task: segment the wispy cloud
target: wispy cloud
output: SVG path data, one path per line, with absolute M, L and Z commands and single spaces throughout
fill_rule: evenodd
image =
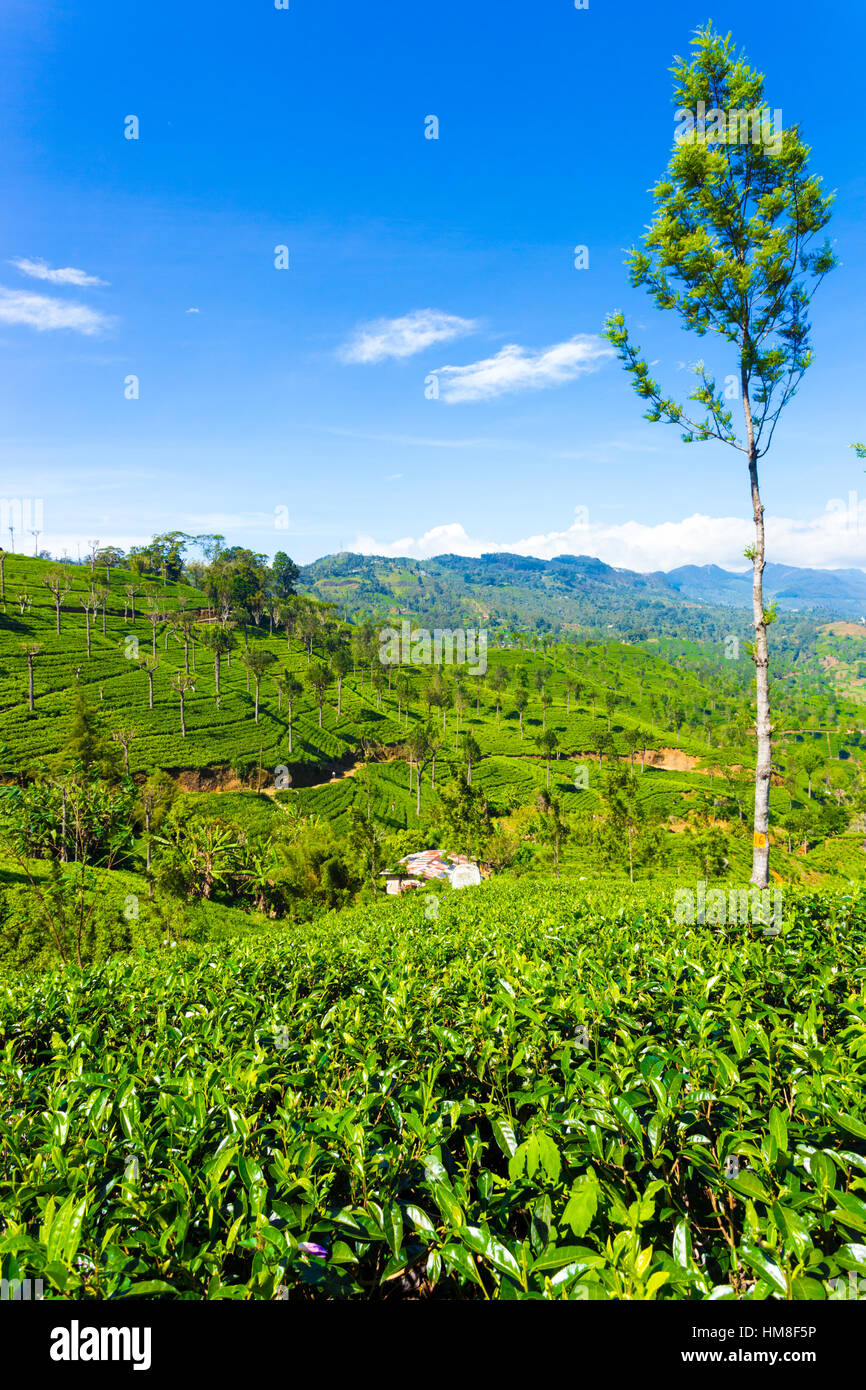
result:
M 60 285 L 72 285 L 77 287 L 104 286 L 107 282 L 80 269 L 71 267 L 53 268 L 44 261 L 24 258 L 18 258 L 9 261 L 22 273 L 33 278 Z
M 106 316 L 80 303 L 55 299 L 25 291 L 13 290 L 0 286 L 0 323 L 27 325 L 40 331 L 68 329 L 90 337 L 110 327 L 111 320 Z
M 390 358 L 400 359 L 412 356 L 435 344 L 443 343 L 476 332 L 478 325 L 475 321 L 427 308 L 393 319 L 379 319 L 359 326 L 353 335 L 337 352 L 343 362 L 354 364 L 374 364 Z
M 561 343 L 535 351 L 513 344 L 506 345 L 494 356 L 463 366 L 447 365 L 434 370 L 434 374 L 443 379 L 440 398 L 449 403 L 461 403 L 488 400 L 505 394 L 531 389 L 537 390 L 570 382 L 585 373 L 594 370 L 605 360 L 616 354 L 598 336 L 581 334 Z

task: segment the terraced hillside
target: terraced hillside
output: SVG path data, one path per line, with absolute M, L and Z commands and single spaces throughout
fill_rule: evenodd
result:
M 729 646 L 663 638 L 641 644 L 612 641 L 490 646 L 486 672 L 472 678 L 460 669 L 382 666 L 374 628 L 348 628 L 318 604 L 297 600 L 283 613 L 241 614 L 221 623 L 201 590 L 120 569 L 103 571 L 6 556 L 5 607 L 0 624 L 0 701 L 7 778 L 57 761 L 72 728 L 79 697 L 83 697 L 101 731 L 116 740 L 133 780 L 167 769 L 200 817 L 225 816 L 225 804 L 214 792 L 234 792 L 231 820 L 254 821 L 253 791 L 272 797 L 271 810 L 324 821 L 342 838 L 361 810 L 387 834 L 408 836 L 407 848 L 444 833 L 459 847 L 460 827 L 443 818 L 442 793 L 470 780 L 490 826 L 511 837 L 515 869 L 550 866 L 548 851 L 522 853 L 538 797 L 553 796 L 568 830 L 555 852 L 556 866 L 566 873 L 605 868 L 640 876 L 703 866 L 706 874 L 745 871 L 749 828 L 749 661 L 728 659 Z M 816 667 L 796 656 L 780 673 L 776 698 L 784 729 L 772 794 L 778 872 L 785 877 L 859 875 L 864 861 L 857 830 L 864 768 L 858 705 L 838 696 Z M 592 831 L 610 809 L 605 776 L 616 762 L 632 771 L 635 848 L 601 862 Z M 219 697 L 214 653 L 208 643 L 217 629 L 231 646 L 219 658 Z M 33 676 L 33 709 L 29 708 L 29 665 Z

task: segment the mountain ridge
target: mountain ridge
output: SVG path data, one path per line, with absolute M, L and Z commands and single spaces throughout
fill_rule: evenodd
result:
M 752 571 L 730 571 L 716 565 L 683 565 L 667 571 L 640 572 L 614 566 L 590 555 L 559 555 L 549 560 L 507 552 L 490 552 L 474 558 L 447 553 L 427 559 L 365 555 L 345 550 L 301 567 L 300 586 L 320 599 L 331 602 L 346 616 L 406 614 L 435 621 L 470 624 L 475 620 L 492 620 L 506 626 L 529 623 L 541 630 L 595 625 L 613 616 L 617 627 L 667 631 L 683 626 L 705 635 L 751 608 Z M 854 569 L 824 570 L 769 563 L 764 572 L 765 602 L 775 602 L 786 615 L 860 620 L 866 613 L 866 572 Z

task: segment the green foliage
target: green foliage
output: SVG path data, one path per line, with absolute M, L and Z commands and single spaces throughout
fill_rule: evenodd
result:
M 713 331 L 735 349 L 736 380 L 743 398 L 750 405 L 747 443 L 739 442 L 729 405 L 702 362 L 695 367 L 697 383 L 689 398 L 700 410 L 692 413 L 665 395 L 629 337 L 622 313 L 610 317 L 606 333 L 632 377 L 637 394 L 649 402 L 647 418 L 685 426 L 684 442 L 718 439 L 756 457 L 766 452 L 778 417 L 811 362 L 808 309 L 814 289 L 837 262 L 828 242 L 815 251 L 806 248 L 829 221 L 832 197 L 822 193 L 820 177 L 808 172 L 809 151 L 796 126 L 777 132 L 773 141 L 751 129 L 743 139 L 742 117 L 769 118 L 762 77 L 737 56 L 730 35 L 724 38 L 708 26 L 696 33 L 691 60 L 677 59 L 673 102 L 680 113 L 697 112 L 700 102 L 711 115 L 704 132 L 693 115 L 683 129 L 665 175 L 655 188 L 656 212 L 641 249 L 632 251 L 629 261 L 632 285 L 645 287 L 659 308 L 676 310 L 686 328 L 700 336 Z
M 654 893 L 499 884 L 442 895 L 432 917 L 425 894 L 365 908 L 275 935 L 169 947 L 96 965 L 85 980 L 77 969 L 23 979 L 7 965 L 0 976 L 1 1275 L 44 1278 L 47 1298 L 274 1299 L 283 1289 L 291 1300 L 439 1297 L 462 1299 L 823 1300 L 831 1278 L 866 1274 L 866 1119 L 862 1081 L 866 915 L 860 894 L 789 892 L 779 937 L 750 928 L 675 927 L 669 899 Z

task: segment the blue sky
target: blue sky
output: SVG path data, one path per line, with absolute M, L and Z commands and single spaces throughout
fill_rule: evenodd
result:
M 804 0 L 751 5 L 595 0 L 582 12 L 571 1 L 441 0 L 436 6 L 292 0 L 286 12 L 267 0 L 191 5 L 6 1 L 0 28 L 5 75 L 0 94 L 0 426 L 3 496 L 43 500 L 43 545 L 56 552 L 94 538 L 125 545 L 163 529 L 220 530 L 233 542 L 306 560 L 342 548 L 415 555 L 509 547 L 544 556 L 574 550 L 642 570 L 711 561 L 741 568 L 749 530 L 749 496 L 741 456 L 715 445 L 683 445 L 673 428 L 648 424 L 619 364 L 602 356 L 597 338 L 607 312 L 623 307 L 665 386 L 684 395 L 684 363 L 711 350 L 668 325 L 627 282 L 622 256 L 650 217 L 649 187 L 664 169 L 673 138 L 670 63 L 706 19 L 732 33 L 767 79 L 768 103 L 801 124 L 827 188 L 838 191 L 831 231 L 842 263 L 814 301 L 815 362 L 762 467 L 772 559 L 827 567 L 866 564 L 866 478 L 848 443 L 865 435 L 863 305 L 866 300 L 866 165 L 861 144 L 861 63 L 866 15 L 860 0 L 839 4 L 826 24 Z M 589 247 L 589 269 L 573 268 L 577 244 Z M 126 116 L 139 117 L 139 140 L 124 139 Z M 275 269 L 275 246 L 289 247 L 289 269 Z M 425 139 L 425 117 L 439 118 L 439 139 Z M 439 374 L 439 399 L 424 395 L 430 373 Z M 138 377 L 139 399 L 125 399 L 125 380 Z

